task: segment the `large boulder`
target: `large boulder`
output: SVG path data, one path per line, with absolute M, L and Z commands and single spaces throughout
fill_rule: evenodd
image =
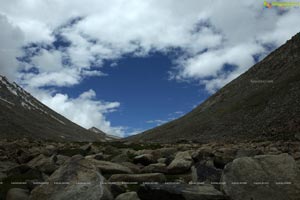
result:
M 280 200 L 284 199 L 293 200 L 299 200 L 300 194 L 300 171 L 292 157 L 287 154 L 283 154 L 279 155 L 261 155 L 253 157 L 236 158 L 233 162 L 226 165 L 222 175 L 222 181 L 226 182 L 226 184 L 222 185 L 222 190 L 233 200 Z
M 106 174 L 128 174 L 133 173 L 132 170 L 125 166 L 115 163 L 107 161 L 103 161 L 92 159 L 87 159 L 101 171 L 101 173 Z
M 128 193 L 124 193 L 117 196 L 115 200 L 140 200 L 136 192 L 126 192 Z
M 37 169 L 49 175 L 53 173 L 58 167 L 55 162 L 57 159 L 57 157 L 56 156 L 48 157 L 42 154 L 40 154 L 40 155 L 36 157 L 26 164 L 29 166 L 29 167 Z
M 58 199 L 63 200 L 75 199 L 96 200 L 103 199 L 102 197 L 104 193 L 104 186 L 100 183 L 103 183 L 104 179 L 97 169 L 92 163 L 85 159 L 81 156 L 74 156 L 51 175 L 48 180 L 49 184 L 45 185 L 41 185 L 35 188 L 31 193 L 30 200 L 41 200 L 39 199 L 56 200 Z
M 184 173 L 190 170 L 191 167 L 193 162 L 192 158 L 187 150 L 183 152 L 178 152 L 175 157 L 173 161 L 171 162 L 167 168 L 168 172 L 168 173 L 173 174 L 179 174 Z
M 209 185 L 200 185 L 178 184 L 151 184 L 147 185 L 148 184 L 144 185 L 138 190 L 138 194 L 141 200 L 196 200 L 224 200 L 226 199 L 224 195 L 219 191 L 214 188 L 213 186 Z
M 28 200 L 29 198 L 29 190 L 18 188 L 12 188 L 7 192 L 6 199 L 7 200 Z
M 110 177 L 109 181 L 114 182 L 136 182 L 140 183 L 147 182 L 164 182 L 166 179 L 164 174 L 160 173 L 148 173 L 144 174 L 115 174 Z

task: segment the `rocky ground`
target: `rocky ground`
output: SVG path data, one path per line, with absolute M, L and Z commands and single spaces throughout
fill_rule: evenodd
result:
M 24 200 L 28 199 L 35 200 L 45 199 L 54 200 L 80 199 L 89 200 L 160 200 L 221 200 L 226 199 L 241 200 L 277 200 L 288 199 L 295 200 L 300 199 L 300 142 L 290 141 L 270 142 L 272 141 L 223 144 L 222 142 L 205 144 L 139 144 L 115 142 L 107 143 L 60 143 L 48 141 L 30 141 L 26 139 L 14 141 L 0 140 L 0 199 L 15 200 Z

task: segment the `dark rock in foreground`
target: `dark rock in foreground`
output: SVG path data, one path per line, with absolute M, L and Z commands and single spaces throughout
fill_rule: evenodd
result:
M 300 171 L 296 164 L 295 160 L 287 154 L 282 154 L 280 155 L 263 155 L 252 157 L 245 157 L 236 159 L 231 163 L 226 166 L 222 176 L 222 181 L 226 182 L 226 184 L 222 186 L 222 190 L 233 200 L 281 200 L 285 199 L 292 200 L 300 200 Z
M 100 184 L 105 180 L 98 171 L 96 167 L 92 165 L 89 161 L 85 159 L 80 156 L 74 156 L 66 163 L 57 170 L 50 176 L 48 180 L 49 184 L 41 185 L 35 188 L 31 193 L 30 200 L 41 200 L 45 199 L 50 200 L 65 200 L 74 199 L 95 200 L 99 200 L 103 195 L 104 187 Z
M 162 184 L 154 185 L 156 184 L 146 185 L 142 186 L 138 192 L 139 197 L 143 200 L 224 200 L 226 199 L 224 195 L 219 191 L 214 188 L 213 186 L 209 185 L 196 185 L 180 184 L 176 185 L 172 184 L 173 185 Z

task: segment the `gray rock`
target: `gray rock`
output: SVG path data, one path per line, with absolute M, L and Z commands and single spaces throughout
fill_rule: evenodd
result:
M 166 160 L 168 159 L 164 158 L 160 158 L 156 161 L 159 163 L 163 163 L 166 164 Z
M 57 156 L 47 157 L 41 153 L 38 157 L 36 157 L 26 164 L 29 166 L 29 167 L 37 169 L 49 175 L 53 173 L 58 167 L 55 162 L 57 158 L 55 157 Z
M 207 160 L 212 158 L 215 155 L 211 152 L 213 152 L 212 148 L 206 147 L 201 147 L 201 148 L 194 152 L 193 152 L 191 156 L 192 158 L 195 162 L 199 162 L 203 160 Z
M 32 154 L 26 150 L 22 149 L 19 149 L 17 152 L 17 160 L 19 164 L 23 164 L 28 162 L 36 156 Z
M 295 200 L 299 200 L 300 192 L 300 171 L 292 157 L 287 154 L 282 154 L 280 155 L 263 155 L 251 157 L 236 158 L 233 162 L 226 165 L 222 175 L 222 181 L 226 182 L 226 184 L 222 185 L 222 190 L 233 200 L 280 200 L 284 199 Z
M 134 157 L 133 161 L 135 164 L 139 163 L 145 166 L 147 166 L 148 165 L 156 162 L 153 156 L 151 155 L 153 154 L 141 154 L 143 155 L 139 155 L 135 157 Z
M 168 167 L 167 166 L 168 173 L 173 174 L 177 174 L 184 173 L 190 170 L 193 161 L 188 151 L 184 151 L 186 152 L 178 152 L 175 157 L 173 161 L 170 163 Z
M 134 173 L 128 167 L 120 165 L 120 164 L 115 163 L 107 161 L 101 161 L 93 159 L 87 159 L 94 165 L 104 174 L 127 174 Z
M 204 163 L 198 162 L 200 163 L 196 163 L 195 166 L 192 167 L 192 178 L 194 182 L 204 182 L 209 183 L 216 182 L 220 182 L 221 177 L 222 173 L 222 170 L 218 169 L 217 170 L 214 166 L 207 164 L 205 161 Z
M 196 200 L 224 200 L 226 199 L 224 195 L 219 191 L 214 188 L 213 186 L 209 185 L 200 185 L 178 184 L 174 184 L 170 185 L 166 184 L 153 184 L 149 185 L 145 185 L 141 187 L 138 191 L 138 196 L 139 196 L 141 200 Z
M 7 200 L 28 200 L 29 198 L 29 190 L 22 189 L 18 188 L 12 188 L 7 192 L 6 199 Z
M 0 161 L 0 173 L 5 173 L 10 169 L 15 167 L 19 165 L 18 164 L 10 161 Z
M 55 154 L 57 153 L 57 147 L 54 147 L 56 146 L 49 144 L 51 145 L 48 145 L 40 152 L 46 156 L 50 157 Z
M 92 163 L 80 156 L 74 156 L 67 162 L 52 174 L 48 179 L 49 183 L 48 185 L 41 185 L 35 188 L 31 193 L 30 200 L 39 200 L 43 199 L 52 200 L 64 200 L 75 199 L 96 200 L 103 199 L 102 197 L 104 193 L 104 188 L 102 184 L 104 179 L 97 169 Z
M 166 164 L 160 163 L 154 163 L 156 164 L 151 164 L 147 166 L 146 166 L 140 171 L 143 173 L 167 173 L 167 168 Z
M 164 174 L 160 173 L 147 173 L 143 174 L 116 174 L 112 175 L 109 179 L 109 181 L 114 182 L 123 182 L 121 181 L 128 182 L 136 182 L 140 183 L 147 182 L 164 182 L 166 179 Z
M 62 155 L 58 155 L 56 156 L 57 160 L 56 158 L 56 164 L 59 165 L 59 166 L 64 164 L 64 163 L 69 161 L 71 157 Z
M 123 166 L 128 167 L 132 172 L 136 174 L 141 172 L 141 166 L 140 165 L 136 165 L 130 162 L 121 162 L 120 164 Z
M 166 147 L 164 148 L 158 149 L 154 152 L 158 152 L 156 153 L 159 154 L 160 157 L 168 157 L 168 156 L 176 154 L 177 151 L 179 151 L 175 148 L 171 147 Z
M 136 192 L 126 192 L 128 193 L 124 193 L 117 196 L 115 200 L 140 200 Z

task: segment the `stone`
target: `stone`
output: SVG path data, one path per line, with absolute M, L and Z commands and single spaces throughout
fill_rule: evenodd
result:
M 92 144 L 90 143 L 88 144 L 86 144 L 80 147 L 80 149 L 84 151 L 86 155 L 87 154 L 89 153 L 89 152 L 92 148 Z
M 26 177 L 27 180 L 44 180 L 44 176 L 43 176 L 42 172 L 37 169 L 32 168 L 27 165 L 19 165 L 17 166 L 12 168 L 7 171 L 7 177 L 8 177 L 12 180 L 18 180 L 22 177 Z
M 94 165 L 102 172 L 100 173 L 107 174 L 129 174 L 133 173 L 132 170 L 125 166 L 123 166 L 119 164 L 107 161 L 101 161 L 93 159 L 86 159 L 88 160 Z
M 127 185 L 123 183 L 124 184 L 119 183 L 121 184 L 110 184 L 110 190 L 113 196 L 116 197 L 121 194 L 126 192 L 127 188 Z
M 17 151 L 17 160 L 19 164 L 24 164 L 28 162 L 35 157 L 33 156 L 35 155 L 33 155 L 29 152 L 25 150 L 21 149 Z
M 158 149 L 154 152 L 156 153 L 161 157 L 167 157 L 171 155 L 175 155 L 178 150 L 176 148 L 170 147 L 165 147 L 163 148 Z
M 135 157 L 134 156 L 133 163 L 137 164 L 139 163 L 145 166 L 147 166 L 148 165 L 156 162 L 154 158 L 151 154 L 141 154 L 143 155 L 139 155 Z
M 47 157 L 41 153 L 40 155 L 36 157 L 26 164 L 29 166 L 29 167 L 37 169 L 44 173 L 49 175 L 53 173 L 58 167 L 55 162 L 57 158 L 55 157 L 57 156 Z
M 117 155 L 112 158 L 111 161 L 112 162 L 120 163 L 121 162 L 128 162 L 132 160 L 130 158 L 129 160 L 127 153 L 123 153 L 125 152 L 122 153 Z
M 222 191 L 226 194 L 233 200 L 280 200 L 285 199 L 294 200 L 298 200 L 300 195 L 300 171 L 296 164 L 295 160 L 287 154 L 282 154 L 278 155 L 261 155 L 253 157 L 244 157 L 233 160 L 233 162 L 226 165 L 221 180 L 227 183 L 221 186 Z
M 164 158 L 160 158 L 156 161 L 159 163 L 163 163 L 166 164 L 166 160 L 168 159 Z
M 30 196 L 30 200 L 42 200 L 40 199 L 55 200 L 59 199 L 62 200 L 76 199 L 95 200 L 103 200 L 104 192 L 105 194 L 103 185 L 104 179 L 102 175 L 98 171 L 98 170 L 89 160 L 85 159 L 81 156 L 73 156 L 72 158 L 58 169 L 48 178 L 49 185 L 41 185 L 37 187 L 32 191 Z
M 7 192 L 6 199 L 7 200 L 28 200 L 29 198 L 29 190 L 18 188 L 12 188 Z
M 136 192 L 126 192 L 128 193 L 124 193 L 117 196 L 115 200 L 140 200 Z
M 226 198 L 221 192 L 217 190 L 211 185 L 201 185 L 179 184 L 152 184 L 146 185 L 148 184 L 141 186 L 138 192 L 138 196 L 139 196 L 141 200 L 196 200 L 225 200 Z
M 10 169 L 14 167 L 18 166 L 18 164 L 14 162 L 8 161 L 0 161 L 0 172 L 3 172 L 4 173 Z
M 108 185 L 104 185 L 103 188 L 103 193 L 100 199 L 101 200 L 114 200 L 114 196 L 113 195 L 107 186 Z
M 169 174 L 177 174 L 184 173 L 190 170 L 190 169 L 192 165 L 193 161 L 188 151 L 184 151 L 186 152 L 178 152 L 175 157 L 173 161 L 171 162 L 167 168 Z
M 195 162 L 199 162 L 203 160 L 207 160 L 212 158 L 215 155 L 211 152 L 213 151 L 211 148 L 207 147 L 203 147 L 197 150 L 198 151 L 193 152 L 191 156 L 194 161 Z
M 160 163 L 155 163 L 144 167 L 141 171 L 143 173 L 167 173 L 167 168 L 166 164 Z
M 237 158 L 244 157 L 252 157 L 254 156 L 263 154 L 263 152 L 261 150 L 257 149 L 239 149 L 237 152 L 235 157 Z
M 110 182 L 136 182 L 140 183 L 147 182 L 164 182 L 166 179 L 164 174 L 160 173 L 146 173 L 144 174 L 113 174 L 109 179 Z
M 196 163 L 195 166 L 192 167 L 192 180 L 195 182 L 204 182 L 209 183 L 216 182 L 220 182 L 221 177 L 222 173 L 222 170 L 218 169 L 213 166 L 208 164 L 205 161 L 204 163 L 198 162 L 200 163 Z
M 218 155 L 220 156 L 215 156 L 213 160 L 214 165 L 215 167 L 220 169 L 224 169 L 225 165 L 233 161 L 234 157 L 223 155 Z
M 121 162 L 120 164 L 123 166 L 128 167 L 132 172 L 136 174 L 141 172 L 141 166 L 140 165 L 136 165 L 130 162 Z
M 230 162 L 232 162 L 235 157 L 238 150 L 233 148 L 225 147 L 217 149 L 214 153 L 214 157 L 213 159 L 214 165 L 215 167 L 220 169 L 224 169 L 225 165 Z
M 70 161 L 68 160 L 72 157 L 62 155 L 58 155 L 56 156 L 57 160 L 56 158 L 56 164 L 59 165 L 59 166 L 64 164 L 65 162 Z
M 98 160 L 102 160 L 106 158 L 105 157 L 103 153 L 101 152 L 96 154 L 95 153 L 94 159 Z
M 50 157 L 55 154 L 57 153 L 57 147 L 54 147 L 56 146 L 49 144 L 51 145 L 47 145 L 41 152 L 42 154 L 48 157 Z

